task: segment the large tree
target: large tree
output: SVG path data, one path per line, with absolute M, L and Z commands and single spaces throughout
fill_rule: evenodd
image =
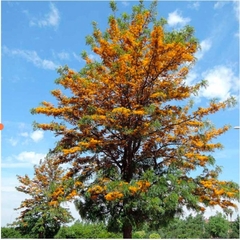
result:
M 57 188 L 59 192 L 59 184 L 61 184 L 64 171 L 62 168 L 54 164 L 54 156 L 48 155 L 44 161 L 40 161 L 39 166 L 34 166 L 34 176 L 31 180 L 28 175 L 22 176 L 18 176 L 18 179 L 21 184 L 19 187 L 16 187 L 17 190 L 30 196 L 30 197 L 22 201 L 20 207 L 15 210 L 22 209 L 20 215 L 12 225 L 24 235 L 34 238 L 53 238 L 60 228 L 63 223 L 67 223 L 72 221 L 73 219 L 68 209 L 65 208 L 59 205 L 64 200 L 59 198 L 56 192 Z
M 186 82 L 189 70 L 196 60 L 194 55 L 200 46 L 194 36 L 194 30 L 190 25 L 179 30 L 167 31 L 165 19 L 156 20 L 156 1 L 146 10 L 142 1 L 134 7 L 131 15 L 124 13 L 118 17 L 115 2 L 110 3 L 113 13 L 109 18 L 109 27 L 104 33 L 93 22 L 93 36 L 86 36 L 86 41 L 100 60 L 92 60 L 85 51 L 82 55 L 86 62 L 85 67 L 78 72 L 70 69 L 66 66 L 59 69 L 60 78 L 55 82 L 71 92 L 66 94 L 58 88 L 50 93 L 58 100 L 57 106 L 45 101 L 40 106 L 32 109 L 32 113 L 51 116 L 57 119 L 49 123 L 35 123 L 36 128 L 53 131 L 60 139 L 54 150 L 58 155 L 57 164 L 68 163 L 72 164 L 64 178 L 64 188 L 72 197 L 79 196 L 75 203 L 82 217 L 92 221 L 105 220 L 111 230 L 121 227 L 124 238 L 131 238 L 133 226 L 139 226 L 145 221 L 154 226 L 166 223 L 185 206 L 192 209 L 204 211 L 204 206 L 219 205 L 224 208 L 236 206 L 230 200 L 238 198 L 238 185 L 232 182 L 218 181 L 219 169 L 210 153 L 223 146 L 213 139 L 230 129 L 227 125 L 217 129 L 205 118 L 234 104 L 234 98 L 221 102 L 212 100 L 207 107 L 194 108 L 192 100 L 187 101 L 203 87 L 207 86 L 205 81 L 190 86 Z M 202 173 L 194 178 L 190 173 L 196 169 L 203 169 Z

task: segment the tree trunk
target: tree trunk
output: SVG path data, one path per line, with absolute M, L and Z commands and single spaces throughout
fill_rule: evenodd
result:
M 129 223 L 125 223 L 123 226 L 123 238 L 126 239 L 127 238 L 128 239 L 132 239 L 132 225 Z
M 39 240 L 40 239 L 43 239 L 44 237 L 44 233 L 42 232 L 41 231 L 38 235 Z

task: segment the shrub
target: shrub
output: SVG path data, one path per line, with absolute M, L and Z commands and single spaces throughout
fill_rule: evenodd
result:
M 58 239 L 77 238 L 91 239 L 94 238 L 121 238 L 121 234 L 119 234 L 108 232 L 103 224 L 86 224 L 77 222 L 73 225 L 68 227 L 62 227 L 59 231 L 55 236 L 54 238 Z
M 146 237 L 146 235 L 145 231 L 137 231 L 133 233 L 133 238 L 138 239 L 142 239 Z
M 1 238 L 23 238 L 21 235 L 16 229 L 8 227 L 2 227 L 1 230 Z
M 160 239 L 161 238 L 159 234 L 157 233 L 153 233 L 149 235 L 149 238 L 152 239 Z

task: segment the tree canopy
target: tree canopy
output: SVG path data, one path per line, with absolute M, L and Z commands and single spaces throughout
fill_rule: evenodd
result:
M 54 164 L 54 156 L 48 155 L 45 160 L 40 162 L 39 166 L 34 166 L 34 176 L 31 180 L 28 175 L 22 177 L 18 175 L 18 179 L 21 184 L 20 186 L 15 188 L 20 192 L 23 192 L 31 197 L 22 201 L 20 207 L 15 210 L 23 209 L 22 210 L 20 215 L 12 225 L 23 235 L 26 235 L 33 238 L 51 238 L 57 233 L 60 228 L 61 224 L 70 222 L 73 218 L 70 213 L 67 209 L 58 205 L 63 201 L 59 198 L 57 199 L 54 194 L 56 194 L 55 192 L 61 182 L 62 177 L 64 170 L 59 166 Z
M 221 213 L 217 213 L 216 216 L 211 216 L 208 221 L 209 221 L 206 227 L 207 232 L 209 232 L 210 236 L 213 238 L 229 238 L 229 223 L 226 218 L 225 219 Z
M 206 206 L 220 205 L 222 208 L 237 207 L 231 200 L 238 199 L 238 187 L 237 183 L 218 180 L 219 169 L 211 153 L 223 146 L 214 140 L 229 129 L 228 125 L 217 128 L 207 120 L 207 116 L 234 105 L 235 100 L 231 98 L 222 102 L 212 99 L 207 107 L 195 108 L 191 97 L 197 94 L 202 87 L 206 87 L 206 80 L 189 86 L 186 81 L 189 71 L 196 60 L 195 55 L 200 46 L 194 35 L 194 27 L 186 26 L 179 30 L 168 31 L 166 27 L 167 22 L 163 19 L 156 20 L 156 0 L 147 10 L 141 0 L 138 5 L 133 7 L 132 15 L 124 13 L 118 16 L 115 2 L 110 3 L 113 13 L 108 20 L 109 26 L 103 33 L 93 21 L 93 34 L 86 37 L 86 41 L 99 60 L 92 60 L 85 51 L 82 55 L 87 64 L 78 72 L 66 66 L 58 70 L 60 76 L 55 82 L 72 93 L 65 95 L 61 89 L 51 90 L 52 95 L 58 100 L 57 105 L 44 101 L 41 106 L 32 109 L 32 113 L 55 117 L 51 123 L 35 123 L 36 128 L 53 131 L 60 139 L 53 150 L 57 157 L 55 164 L 68 163 L 72 165 L 62 179 L 62 184 L 54 193 L 59 198 L 63 197 L 67 200 L 74 199 L 81 217 L 91 221 L 107 221 L 110 230 L 122 229 L 124 238 L 131 238 L 133 226 L 139 226 L 146 221 L 154 227 L 166 223 L 178 213 L 182 212 L 183 206 L 198 211 L 204 211 Z M 192 170 L 202 169 L 202 173 L 195 177 L 191 175 Z

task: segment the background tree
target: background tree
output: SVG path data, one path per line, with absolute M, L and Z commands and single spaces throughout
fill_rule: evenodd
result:
M 234 220 L 236 221 L 230 222 L 230 227 L 229 238 L 234 238 L 239 239 L 240 237 L 239 231 L 240 227 L 240 219 L 239 214 L 238 217 Z
M 212 235 L 212 231 L 217 232 L 216 236 L 219 238 L 225 236 L 227 231 L 228 235 L 227 239 L 228 238 L 239 238 L 239 217 L 232 222 L 227 223 L 226 218 L 222 215 L 218 213 L 214 216 L 212 216 L 211 221 L 204 219 L 202 214 L 198 214 L 194 217 L 191 215 L 184 219 L 182 218 L 176 217 L 165 227 L 161 227 L 153 231 L 147 227 L 146 223 L 142 231 L 133 231 L 133 238 L 140 239 L 152 238 L 177 239 L 198 239 L 209 238 L 213 237 Z M 82 238 L 86 239 L 93 238 L 110 238 L 112 239 L 117 238 L 121 238 L 121 233 L 114 233 L 107 231 L 107 226 L 101 223 L 97 223 L 80 222 L 78 219 L 73 225 L 69 226 L 62 226 L 54 238 L 62 238 L 60 239 L 73 238 L 80 239 Z M 1 238 L 33 238 L 28 235 L 21 235 L 16 229 L 7 227 L 1 227 Z M 223 230 L 218 231 L 217 229 L 223 225 Z M 229 227 L 228 229 L 226 228 L 227 224 Z
M 40 161 L 39 166 L 34 166 L 34 176 L 31 180 L 26 174 L 24 177 L 18 176 L 18 179 L 22 186 L 16 187 L 17 190 L 26 194 L 30 196 L 30 197 L 21 202 L 21 206 L 15 210 L 23 209 L 22 210 L 20 215 L 12 225 L 23 235 L 27 235 L 34 238 L 52 238 L 58 231 L 62 223 L 67 223 L 74 219 L 72 217 L 67 209 L 63 208 L 60 204 L 63 200 L 53 194 L 60 183 L 64 172 L 58 165 L 54 165 L 54 156 L 48 155 L 44 161 Z
M 233 210 L 229 208 L 225 208 L 224 210 L 223 208 L 223 211 L 225 214 L 227 218 L 228 221 L 230 216 L 230 221 L 232 221 L 232 218 Z
M 179 239 L 186 231 L 187 230 L 183 229 L 184 221 L 179 218 L 174 218 L 173 220 L 169 222 L 169 224 L 162 229 L 161 229 L 163 233 L 162 236 L 162 238 L 178 238 L 180 235 Z
M 207 237 L 212 238 L 229 238 L 229 223 L 226 218 L 225 218 L 223 214 L 219 213 L 218 212 L 215 216 L 211 216 L 209 219 L 208 223 L 206 226 L 206 231 L 208 235 Z
M 61 137 L 54 150 L 58 155 L 57 164 L 68 163 L 72 164 L 64 178 L 64 182 L 69 180 L 68 188 L 64 187 L 64 191 L 69 192 L 69 197 L 79 195 L 79 199 L 75 201 L 81 217 L 91 221 L 105 220 L 111 230 L 122 229 L 124 238 L 131 238 L 133 226 L 137 228 L 146 221 L 153 227 L 165 224 L 177 213 L 181 213 L 183 205 L 191 209 L 204 211 L 204 206 L 217 205 L 222 207 L 235 206 L 230 199 L 238 199 L 238 185 L 232 182 L 221 181 L 217 179 L 220 170 L 211 154 L 216 149 L 220 149 L 222 145 L 212 140 L 228 130 L 230 126 L 224 126 L 218 129 L 205 118 L 234 104 L 235 100 L 231 98 L 223 102 L 211 101 L 207 107 L 194 108 L 192 100 L 186 101 L 206 85 L 205 80 L 190 87 L 186 82 L 186 77 L 195 60 L 194 56 L 199 46 L 194 36 L 194 30 L 190 25 L 179 30 L 167 31 L 164 19 L 156 20 L 156 1 L 146 10 L 142 1 L 134 7 L 131 15 L 124 13 L 118 17 L 116 3 L 110 3 L 114 15 L 109 17 L 109 27 L 104 33 L 93 22 L 93 35 L 85 38 L 93 52 L 99 56 L 100 60 L 91 60 L 85 51 L 82 55 L 87 65 L 79 72 L 73 71 L 66 66 L 59 69 L 60 78 L 55 82 L 72 92 L 66 96 L 60 89 L 53 90 L 52 94 L 58 101 L 57 106 L 45 101 L 38 107 L 32 110 L 32 113 L 55 117 L 56 120 L 50 123 L 35 123 L 36 128 L 53 131 L 56 135 Z M 199 176 L 193 178 L 190 173 L 197 168 L 203 170 Z
M 15 228 L 11 227 L 12 228 L 8 227 L 1 227 L 1 237 L 2 239 L 9 238 L 22 238 L 22 237 L 19 231 L 18 232 Z
M 172 225 L 171 231 L 168 230 L 168 234 L 172 235 L 171 236 L 171 238 L 181 238 L 183 239 L 200 238 L 200 239 L 204 237 L 205 230 L 206 226 L 205 220 L 203 214 L 198 214 L 195 216 L 189 215 L 189 216 L 182 220 L 179 220 L 179 224 L 178 227 L 175 223 L 175 230 Z M 177 228 L 179 232 L 180 233 L 176 234 L 177 230 Z M 165 238 L 168 238 L 168 235 L 166 235 Z

